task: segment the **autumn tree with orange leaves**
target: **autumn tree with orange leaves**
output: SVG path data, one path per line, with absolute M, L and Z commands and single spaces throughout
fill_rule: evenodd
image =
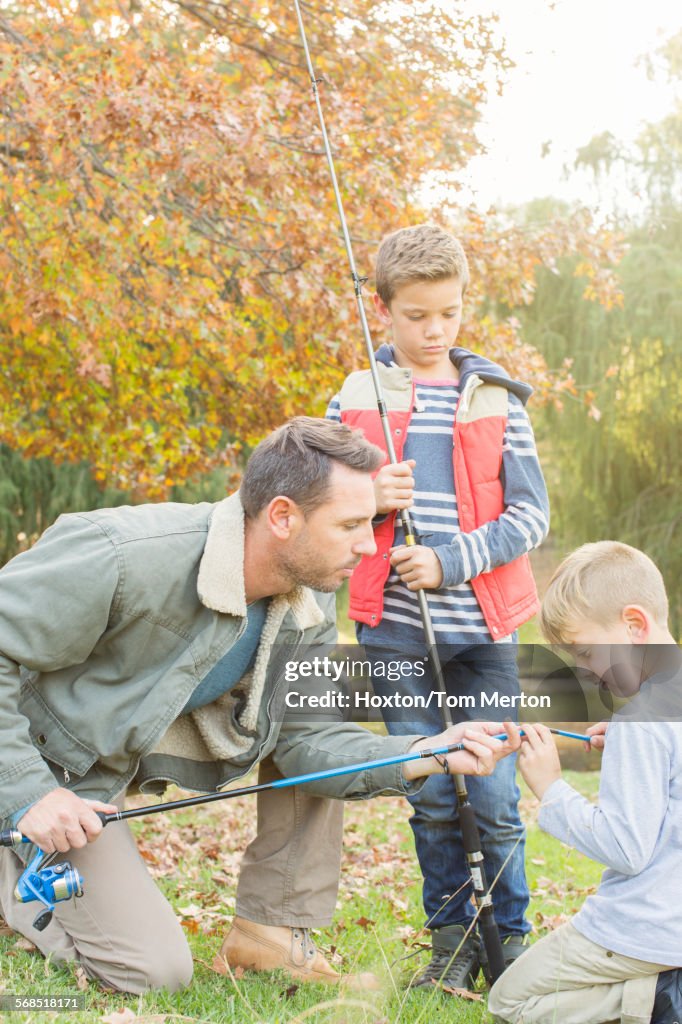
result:
M 233 443 L 251 444 L 284 419 L 300 412 L 320 413 L 343 376 L 365 358 L 309 81 L 292 5 L 239 0 L 25 0 L 0 3 L 0 283 L 0 441 L 27 456 L 88 462 L 100 483 L 131 490 L 137 498 L 163 498 L 175 484 L 221 465 L 234 455 Z M 532 300 L 535 270 L 568 251 L 581 253 L 588 296 L 608 304 L 618 300 L 607 266 L 617 243 L 580 217 L 525 233 L 456 206 L 458 173 L 481 148 L 475 130 L 488 90 L 501 84 L 507 65 L 490 20 L 466 14 L 466 3 L 315 2 L 303 5 L 359 268 L 371 273 L 371 254 L 386 231 L 430 218 L 456 227 L 470 255 L 473 274 L 463 339 L 533 382 L 545 398 L 570 385 L 570 378 L 550 373 L 541 356 L 518 336 L 518 324 L 498 312 Z M 425 211 L 417 200 L 426 177 L 441 186 L 441 207 Z

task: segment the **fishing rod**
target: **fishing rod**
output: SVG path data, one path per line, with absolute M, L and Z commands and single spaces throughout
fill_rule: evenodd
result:
M 475 902 L 479 917 L 479 925 L 487 958 L 490 977 L 493 982 L 503 973 L 505 966 L 502 945 L 495 917 L 490 889 L 486 878 L 480 836 L 474 810 L 469 800 L 464 776 L 458 773 L 453 776 L 462 841 L 471 877 Z M 351 274 L 388 456 L 391 464 L 398 465 L 385 401 L 362 297 L 362 286 L 365 279 L 359 277 L 357 271 L 318 88 L 321 79 L 316 77 L 310 53 L 299 1 L 294 0 L 299 29 L 317 112 Z M 436 687 L 445 695 L 446 689 L 425 589 L 418 589 L 416 593 L 423 627 L 429 663 Z M 406 547 L 417 545 L 417 534 L 408 510 L 404 509 L 398 512 L 404 533 Z M 451 712 L 444 700 L 441 704 L 441 717 L 445 729 L 454 723 Z
M 114 822 L 180 809 L 275 789 L 280 789 L 348 774 L 435 757 L 466 749 L 464 742 L 431 749 L 425 749 L 391 757 L 280 779 L 269 782 L 137 808 L 109 813 L 95 812 L 104 826 Z M 43 931 L 50 922 L 57 902 L 83 896 L 84 879 L 68 860 L 49 867 L 55 854 L 38 849 L 16 884 L 14 895 L 17 900 L 25 903 L 38 901 L 42 908 L 32 923 L 37 931 Z M 16 828 L 0 831 L 0 847 L 16 848 L 33 841 Z M 443 762 L 446 771 L 448 762 Z
M 464 741 L 442 747 L 428 748 L 376 760 L 372 760 L 295 776 L 284 777 L 271 781 L 214 793 L 204 794 L 175 801 L 169 801 L 116 812 L 96 812 L 103 825 L 125 820 L 249 795 L 267 790 L 281 789 L 374 769 L 390 766 L 466 750 Z M 0 830 L 0 847 L 12 847 L 32 841 L 16 829 Z M 591 739 L 590 735 L 549 728 L 550 733 L 589 743 Z M 490 737 L 503 742 L 508 739 L 508 734 L 503 732 Z M 521 739 L 527 735 L 522 728 L 519 732 Z
M 420 750 L 376 760 L 290 777 L 214 793 L 109 813 L 95 812 L 104 826 L 116 822 L 258 793 L 267 790 L 282 789 L 344 775 L 441 756 L 465 750 L 467 744 L 461 742 L 445 746 Z M 82 896 L 84 892 L 84 879 L 68 860 L 50 867 L 49 863 L 55 855 L 39 849 L 18 880 L 14 893 L 16 900 L 26 903 L 37 901 L 42 907 L 32 925 L 39 931 L 44 930 L 50 922 L 57 902 Z M 17 829 L 0 830 L 0 847 L 17 848 L 24 844 L 29 844 L 33 841 Z M 551 729 L 555 733 L 590 743 L 590 736 Z M 503 742 L 509 737 L 505 732 L 492 737 Z M 525 735 L 522 729 L 520 735 Z

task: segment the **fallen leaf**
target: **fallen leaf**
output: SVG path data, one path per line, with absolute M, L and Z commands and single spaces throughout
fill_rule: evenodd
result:
M 211 876 L 211 880 L 218 885 L 222 885 L 229 884 L 231 880 L 227 874 L 223 873 L 218 873 Z M 229 902 L 235 902 L 233 900 Z M 226 899 L 225 902 L 228 902 Z
M 158 864 L 158 858 L 156 854 L 151 850 L 145 847 L 140 844 L 138 848 L 140 855 L 147 863 L 155 865 Z
M 102 1024 L 127 1024 L 137 1019 L 137 1015 L 127 1007 L 124 1007 L 119 1010 L 114 1011 L 101 1018 Z
M 433 983 L 439 987 L 444 992 L 466 1000 L 480 1002 L 484 999 L 481 994 L 472 992 L 466 989 L 450 987 L 440 983 L 432 979 Z
M 553 880 L 545 876 L 539 876 L 536 880 L 536 886 L 545 889 L 551 889 L 553 884 Z
M 14 946 L 17 949 L 28 952 L 33 952 L 37 950 L 36 945 L 28 939 L 23 937 L 20 937 L 15 941 Z
M 243 976 L 245 972 L 244 968 L 240 966 L 232 969 L 223 955 L 219 954 L 215 957 L 210 967 L 206 962 L 195 957 L 195 962 L 200 963 L 215 973 L 226 976 L 230 976 L 236 980 L 240 980 Z
M 363 916 L 353 922 L 362 928 L 362 929 L 367 930 L 369 926 L 374 926 L 377 921 L 369 919 Z
M 290 999 L 295 995 L 299 988 L 299 985 L 293 984 L 285 990 L 284 994 L 286 998 Z
M 200 917 L 203 911 L 201 907 L 195 904 L 190 904 L 185 906 L 177 907 L 177 913 L 184 917 Z
M 535 918 L 539 928 L 552 931 L 564 924 L 570 919 L 568 914 L 562 913 L 552 916 L 546 915 L 539 911 L 536 911 Z
M 89 981 L 82 966 L 77 966 L 75 972 L 76 983 L 78 991 L 86 991 L 89 986 Z

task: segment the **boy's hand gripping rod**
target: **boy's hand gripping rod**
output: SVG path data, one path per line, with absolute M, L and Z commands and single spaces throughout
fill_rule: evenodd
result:
M 474 812 L 469 801 L 464 777 L 457 773 L 454 778 L 462 840 L 470 871 L 482 938 L 487 956 L 490 976 L 493 982 L 501 975 L 505 967 L 502 947 L 494 914 L 492 901 L 485 874 L 480 838 Z M 393 465 L 397 463 L 388 416 L 361 294 L 363 281 L 357 274 L 352 248 L 318 90 L 318 86 L 308 46 L 299 0 L 294 0 L 300 33 L 316 106 L 353 283 L 389 460 Z M 428 658 L 435 684 L 442 692 L 446 693 L 442 669 L 436 646 L 436 641 L 425 591 L 421 589 L 416 592 L 424 631 Z M 416 534 L 409 513 L 406 509 L 399 512 L 407 547 L 417 544 Z M 440 709 L 444 728 L 454 723 L 452 716 L 444 700 Z

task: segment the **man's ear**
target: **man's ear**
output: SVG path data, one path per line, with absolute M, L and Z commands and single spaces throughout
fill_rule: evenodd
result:
M 377 293 L 374 293 L 373 298 L 375 309 L 379 318 L 385 326 L 391 326 L 392 322 L 392 316 L 390 310 Z
M 268 505 L 266 511 L 266 521 L 271 532 L 278 540 L 285 541 L 298 532 L 303 521 L 303 517 L 300 508 L 293 500 L 286 496 L 276 496 Z
M 638 605 L 626 605 L 622 612 L 622 618 L 627 628 L 629 638 L 631 643 L 636 644 L 647 644 L 651 629 L 651 618 L 648 612 L 642 607 Z

